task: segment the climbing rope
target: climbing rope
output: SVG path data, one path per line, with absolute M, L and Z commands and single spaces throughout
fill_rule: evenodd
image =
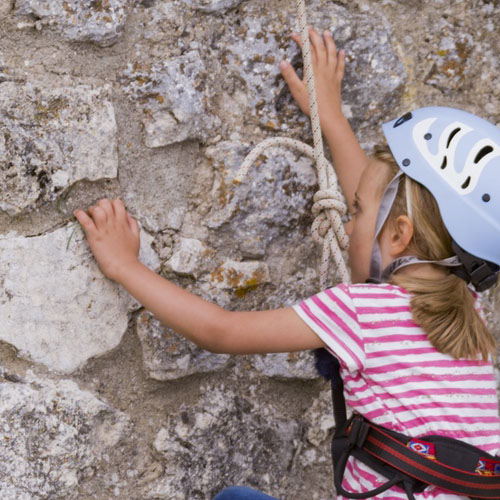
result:
M 312 226 L 312 236 L 315 241 L 323 245 L 320 268 L 320 283 L 321 289 L 325 289 L 327 285 L 329 261 L 331 255 L 343 282 L 347 282 L 351 279 L 341 251 L 348 247 L 348 239 L 342 223 L 342 218 L 346 213 L 347 209 L 338 186 L 337 178 L 333 166 L 325 159 L 317 104 L 305 7 L 305 0 L 296 0 L 297 11 L 302 43 L 302 51 L 304 63 L 304 73 L 309 99 L 310 116 L 312 127 L 314 149 L 302 142 L 287 138 L 279 137 L 267 139 L 258 144 L 247 156 L 241 166 L 234 180 L 235 183 L 241 183 L 256 159 L 267 149 L 273 147 L 286 147 L 297 150 L 314 160 L 317 169 L 319 190 L 314 194 L 312 211 L 314 219 Z

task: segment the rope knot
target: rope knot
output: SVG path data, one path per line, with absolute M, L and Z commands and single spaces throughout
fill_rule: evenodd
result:
M 313 198 L 314 203 L 312 209 L 314 220 L 312 227 L 312 234 L 313 238 L 316 242 L 321 243 L 331 228 L 339 235 L 338 240 L 341 248 L 344 249 L 347 247 L 348 241 L 343 228 L 342 218 L 347 212 L 347 208 L 342 195 L 335 186 L 325 189 L 321 189 L 316 192 Z

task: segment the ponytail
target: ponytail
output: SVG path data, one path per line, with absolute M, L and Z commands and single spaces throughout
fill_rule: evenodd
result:
M 471 358 L 480 355 L 485 362 L 490 354 L 496 353 L 496 344 L 494 338 L 487 328 L 475 307 L 475 297 L 464 281 L 453 274 L 449 274 L 438 280 L 393 276 L 392 282 L 414 294 L 410 303 L 413 320 L 426 332 L 429 342 L 439 351 L 449 355 L 456 359 L 463 358 Z
M 496 354 L 496 341 L 475 307 L 475 296 L 464 281 L 451 273 L 448 269 L 443 269 L 447 274 L 437 279 L 424 279 L 395 274 L 391 278 L 391 282 L 413 294 L 410 304 L 413 319 L 424 330 L 430 343 L 439 351 L 455 358 L 476 358 L 479 354 L 485 362 L 491 354 Z M 406 177 L 405 182 L 401 182 L 387 224 L 400 215 L 408 215 L 413 223 L 414 234 L 408 248 L 411 254 L 423 260 L 441 260 L 452 256 L 451 238 L 442 221 L 438 206 L 433 196 L 424 186 Z M 375 146 L 374 158 L 386 164 L 394 175 L 400 169 L 387 146 Z

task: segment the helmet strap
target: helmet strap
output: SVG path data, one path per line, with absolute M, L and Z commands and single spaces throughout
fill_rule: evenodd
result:
M 378 241 L 378 237 L 387 219 L 397 194 L 398 190 L 399 182 L 403 174 L 404 173 L 400 170 L 387 186 L 384 192 L 378 211 L 376 220 L 375 233 L 371 254 L 370 267 L 370 280 L 377 282 L 381 282 L 383 273 L 382 264 L 382 258 L 380 248 Z

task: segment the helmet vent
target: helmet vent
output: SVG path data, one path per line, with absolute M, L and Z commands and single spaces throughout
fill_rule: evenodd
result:
M 450 134 L 448 138 L 448 139 L 447 143 L 446 148 L 449 148 L 450 144 L 452 140 L 459 131 L 460 133 L 461 128 L 457 127 L 459 128 L 455 128 Z
M 443 161 L 440 168 L 442 169 L 440 170 L 444 170 L 446 168 L 447 164 L 447 158 L 448 157 L 444 156 Z
M 461 187 L 462 189 L 466 189 L 469 185 L 471 180 L 471 178 L 472 177 L 468 176 L 464 183 L 463 183 Z
M 484 146 L 477 154 L 474 160 L 474 161 L 475 164 L 479 163 L 480 160 L 488 154 L 492 152 L 494 148 L 488 145 L 489 146 Z

